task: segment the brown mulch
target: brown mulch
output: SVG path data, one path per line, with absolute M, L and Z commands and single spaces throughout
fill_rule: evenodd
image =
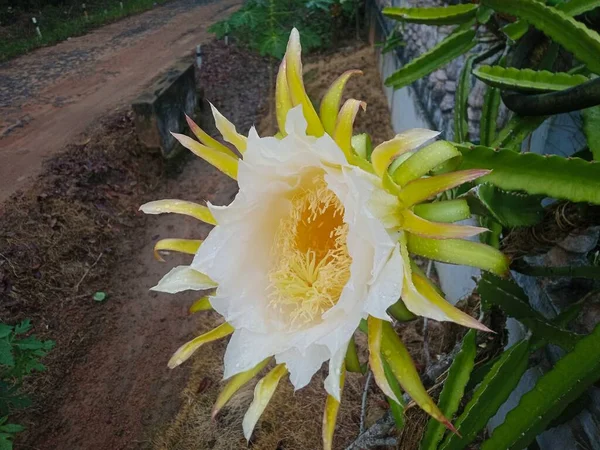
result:
M 112 270 L 120 259 L 130 251 L 126 237 L 143 223 L 136 212 L 139 199 L 152 190 L 165 174 L 162 158 L 150 154 L 138 145 L 129 112 L 121 112 L 103 121 L 84 142 L 70 146 L 63 154 L 47 162 L 45 172 L 28 192 L 18 193 L 2 206 L 0 226 L 0 321 L 11 324 L 29 317 L 39 338 L 56 340 L 56 348 L 44 361 L 48 368 L 47 373 L 31 378 L 29 390 L 34 391 L 36 408 L 41 410 L 55 402 L 56 386 L 84 354 L 86 346 L 95 339 L 102 326 L 107 307 L 92 300 L 93 293 L 107 289 Z

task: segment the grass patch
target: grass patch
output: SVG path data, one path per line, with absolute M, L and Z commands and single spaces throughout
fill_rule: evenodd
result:
M 11 24 L 0 28 L 0 62 L 16 57 L 37 48 L 54 44 L 72 37 L 81 35 L 110 22 L 151 9 L 156 5 L 161 5 L 171 0 L 113 0 L 97 2 L 87 0 L 70 6 L 45 6 L 42 11 L 28 12 L 15 12 L 9 17 L 5 17 L 2 23 L 8 22 Z M 36 18 L 42 37 L 40 38 L 32 21 L 32 17 Z M 81 4 L 86 4 L 85 10 Z

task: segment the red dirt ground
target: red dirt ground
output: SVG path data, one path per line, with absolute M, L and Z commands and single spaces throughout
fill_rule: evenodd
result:
M 78 141 L 77 137 L 91 124 L 108 112 L 126 104 L 155 76 L 169 67 L 176 61 L 191 54 L 197 45 L 207 41 L 212 36 L 206 31 L 209 25 L 228 16 L 241 2 L 237 0 L 221 0 L 211 3 L 194 0 L 179 0 L 153 10 L 98 29 L 86 35 L 65 41 L 55 46 L 38 50 L 0 66 L 0 203 L 19 189 L 23 189 L 40 171 L 43 159 L 56 154 L 68 144 Z
M 235 183 L 199 159 L 181 158 L 166 163 L 139 146 L 129 112 L 122 110 L 105 119 L 87 134 L 92 138 L 88 144 L 72 146 L 46 164 L 43 174 L 25 194 L 13 197 L 5 203 L 0 230 L 0 320 L 9 323 L 31 316 L 37 335 L 58 341 L 56 347 L 44 361 L 48 368 L 46 374 L 33 376 L 28 387 L 36 405 L 18 418 L 28 429 L 18 437 L 16 449 L 133 449 L 150 447 L 152 435 L 181 408 L 181 393 L 187 383 L 190 367 L 169 371 L 165 365 L 173 351 L 196 334 L 200 324 L 197 319 L 188 317 L 187 308 L 195 298 L 193 294 L 172 296 L 148 291 L 173 266 L 184 261 L 184 257 L 170 256 L 166 264 L 155 261 L 152 256 L 153 243 L 164 237 L 205 237 L 208 228 L 194 220 L 178 216 L 145 217 L 137 211 L 140 204 L 151 199 L 174 197 L 225 204 L 230 202 L 237 188 Z M 198 83 L 210 90 L 210 99 L 245 132 L 256 121 L 268 90 L 267 61 L 233 47 L 213 42 L 206 45 L 205 62 Z M 94 303 L 92 296 L 99 289 L 110 295 L 105 303 Z

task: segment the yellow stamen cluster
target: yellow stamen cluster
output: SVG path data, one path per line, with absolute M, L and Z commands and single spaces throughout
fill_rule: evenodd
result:
M 274 262 L 269 277 L 271 284 L 270 305 L 281 313 L 291 327 L 299 327 L 319 321 L 321 315 L 336 304 L 350 276 L 351 259 L 346 244 L 348 225 L 343 222 L 344 209 L 339 199 L 327 186 L 321 172 L 311 177 L 292 196 L 290 214 L 281 220 L 276 234 L 272 251 Z

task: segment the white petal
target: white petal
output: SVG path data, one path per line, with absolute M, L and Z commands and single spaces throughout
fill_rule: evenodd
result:
M 236 329 L 229 341 L 224 358 L 224 379 L 227 379 L 236 374 L 249 370 L 266 358 L 280 352 L 279 344 L 281 341 L 276 334 L 262 334 L 256 333 L 243 329 Z
M 397 244 L 392 253 L 390 258 L 382 269 L 374 283 L 370 286 L 369 293 L 364 306 L 364 311 L 373 316 L 383 320 L 390 320 L 386 310 L 393 304 L 397 302 L 401 295 L 403 282 L 403 261 L 400 252 L 399 244 Z
M 304 117 L 302 109 L 302 105 L 297 105 L 289 110 L 286 119 L 285 130 L 288 135 L 297 135 L 301 137 L 306 136 L 307 121 Z
M 401 222 L 399 212 L 401 210 L 398 198 L 388 193 L 382 189 L 373 192 L 369 201 L 369 208 L 386 229 L 391 229 L 401 227 Z
M 188 266 L 179 266 L 174 268 L 161 279 L 158 284 L 150 290 L 168 293 L 176 293 L 187 290 L 204 290 L 213 288 L 218 285 L 206 275 L 195 270 Z
M 296 391 L 308 385 L 312 377 L 321 367 L 324 362 L 330 357 L 330 353 L 327 347 L 321 345 L 313 344 L 302 353 L 296 348 L 289 349 L 275 356 L 277 363 L 285 363 L 287 368 L 290 373 L 290 379 Z
M 330 360 L 329 367 L 329 373 L 324 383 L 324 386 L 328 394 L 335 398 L 339 403 L 341 400 L 341 395 L 340 380 L 342 364 L 344 364 L 345 356 L 349 342 L 346 342 L 344 346 L 337 351 Z
M 330 164 L 348 165 L 348 162 L 343 152 L 335 142 L 332 137 L 328 134 L 324 134 L 322 137 L 318 138 L 314 145 L 316 152 L 321 156 L 322 160 Z
M 268 274 L 270 267 L 272 242 L 281 216 L 289 211 L 289 201 L 278 196 L 266 197 L 262 203 L 252 203 L 241 193 L 230 206 L 225 208 L 216 208 L 211 206 L 211 210 L 222 219 L 222 224 L 213 228 L 196 254 L 192 263 L 193 268 L 206 274 L 220 285 L 215 301 L 215 309 L 224 316 L 226 320 L 236 328 L 245 328 L 257 332 L 268 332 L 269 316 L 267 290 L 269 283 Z

